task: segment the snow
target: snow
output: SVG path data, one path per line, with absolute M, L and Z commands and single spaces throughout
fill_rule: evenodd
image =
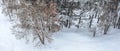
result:
M 74 28 L 68 29 L 66 28 L 56 33 L 54 33 L 53 39 L 54 39 L 50 44 L 46 44 L 45 46 L 38 47 L 34 47 L 34 44 L 30 43 L 25 43 L 25 41 L 23 40 L 17 40 L 13 34 L 12 33 L 10 29 L 12 26 L 8 19 L 9 18 L 1 13 L 0 14 L 0 51 L 120 51 L 120 36 L 119 38 L 120 34 L 120 30 L 111 28 L 111 29 L 108 33 L 107 35 L 103 35 L 104 34 L 99 33 L 97 33 L 102 35 L 98 35 L 100 36 L 97 35 L 96 37 L 92 37 L 92 34 L 91 33 L 87 31 L 88 30 L 84 28 L 76 29 L 78 28 Z M 1 9 L 0 11 L 1 12 Z

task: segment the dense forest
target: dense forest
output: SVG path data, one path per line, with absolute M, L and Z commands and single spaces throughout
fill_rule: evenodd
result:
M 76 29 L 80 29 L 82 27 L 86 28 L 92 33 L 93 37 L 95 37 L 97 32 L 102 31 L 100 32 L 104 32 L 102 34 L 106 35 L 110 28 L 112 27 L 116 29 L 120 29 L 120 22 L 119 9 L 120 11 L 119 3 L 120 1 L 118 0 L 2 0 L 2 4 L 1 4 L 3 11 L 4 14 L 8 16 L 9 16 L 10 21 L 12 22 L 13 26 L 12 30 L 14 35 L 19 39 L 25 38 L 27 41 L 32 40 L 34 40 L 32 41 L 37 43 L 35 44 L 43 44 L 43 45 L 48 42 L 51 42 L 53 40 L 52 37 L 53 33 L 57 32 L 65 28 L 71 29 L 72 27 L 76 27 Z

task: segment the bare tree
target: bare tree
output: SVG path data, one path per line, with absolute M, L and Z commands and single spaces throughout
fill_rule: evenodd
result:
M 27 38 L 27 40 L 30 34 L 31 36 L 32 34 L 33 40 L 40 40 L 38 41 L 39 43 L 40 44 L 45 44 L 45 43 L 48 39 L 49 43 L 52 39 L 51 37 L 52 35 L 51 33 L 58 31 L 59 31 L 60 27 L 59 25 L 54 22 L 58 22 L 56 15 L 57 15 L 57 7 L 56 3 L 52 0 L 47 3 L 46 4 L 47 0 L 2 0 L 2 4 L 4 13 L 9 15 L 11 17 L 9 18 L 15 20 L 12 22 L 15 22 L 15 26 L 13 26 L 15 32 L 13 33 L 19 38 Z M 52 27 L 53 26 L 55 27 Z

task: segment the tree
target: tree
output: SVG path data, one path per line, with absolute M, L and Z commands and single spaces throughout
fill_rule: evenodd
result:
M 25 39 L 30 40 L 31 38 L 34 39 L 32 40 L 36 42 L 37 40 L 39 46 L 40 43 L 41 44 L 45 44 L 46 41 L 50 42 L 53 39 L 51 38 L 52 34 L 51 33 L 58 31 L 59 31 L 60 27 L 59 25 L 54 22 L 58 22 L 56 15 L 57 15 L 57 10 L 56 10 L 57 8 L 56 3 L 52 0 L 48 2 L 47 0 L 2 0 L 3 7 L 4 13 L 9 15 L 11 20 L 12 18 L 14 23 L 15 21 L 15 25 L 13 27 L 13 31 L 15 31 L 14 34 L 15 34 L 17 38 L 21 39 L 22 38 L 27 38 Z M 32 35 L 32 37 L 31 36 L 29 35 Z M 31 37 L 30 39 L 28 38 Z

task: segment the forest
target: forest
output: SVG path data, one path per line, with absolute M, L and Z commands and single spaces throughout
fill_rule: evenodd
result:
M 47 43 L 51 43 L 54 39 L 52 37 L 54 34 L 64 29 L 68 29 L 67 30 L 74 28 L 82 30 L 81 28 L 85 28 L 86 30 L 90 31 L 92 36 L 95 37 L 97 33 L 102 32 L 101 34 L 104 36 L 105 35 L 107 35 L 107 32 L 112 29 L 110 29 L 111 27 L 115 29 L 120 29 L 120 17 L 119 13 L 120 9 L 120 3 L 119 5 L 120 0 L 3 0 L 1 1 L 2 11 L 3 9 L 2 13 L 3 13 L 10 18 L 9 19 L 13 26 L 12 27 L 12 32 L 18 40 L 19 39 L 26 39 L 24 40 L 29 41 L 31 40 L 37 44 L 35 45 L 43 44 L 41 45 L 45 45 Z

